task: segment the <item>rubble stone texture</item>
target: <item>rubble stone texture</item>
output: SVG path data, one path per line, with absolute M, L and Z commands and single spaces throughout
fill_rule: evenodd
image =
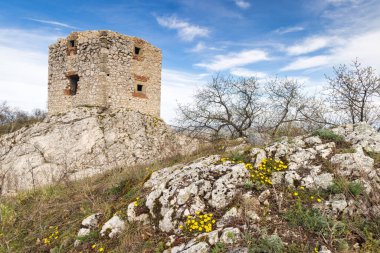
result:
M 83 107 L 74 109 L 65 115 L 50 116 L 42 122 L 36 124 L 29 128 L 24 128 L 12 133 L 0 137 L 0 195 L 8 195 L 18 191 L 69 180 L 79 179 L 99 173 L 119 166 L 132 166 L 138 164 L 146 164 L 156 160 L 166 158 L 180 154 L 184 155 L 193 153 L 198 147 L 198 142 L 176 133 L 160 119 L 149 115 L 145 115 L 125 108 L 104 111 L 100 108 L 88 108 Z
M 64 39 L 60 39 L 49 47 L 48 92 L 48 111 L 50 115 L 67 112 L 73 108 L 80 106 L 99 106 L 109 108 L 118 108 L 123 107 L 160 117 L 161 69 L 162 54 L 160 49 L 139 38 L 124 35 L 110 31 L 85 31 L 83 32 L 74 32 Z

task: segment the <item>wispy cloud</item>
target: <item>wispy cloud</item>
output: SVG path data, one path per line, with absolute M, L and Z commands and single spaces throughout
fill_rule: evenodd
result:
M 208 28 L 195 25 L 189 23 L 185 21 L 181 20 L 174 16 L 169 16 L 171 17 L 158 17 L 156 18 L 158 23 L 162 26 L 170 29 L 177 30 L 178 34 L 179 37 L 183 40 L 188 41 L 192 41 L 194 38 L 199 37 L 206 37 L 208 36 L 210 32 Z
M 377 47 L 380 43 L 380 28 L 376 28 L 371 30 L 350 36 L 346 34 L 339 35 L 341 37 L 336 37 L 332 40 L 327 39 L 328 42 L 324 42 L 323 44 L 327 43 L 329 48 L 321 55 L 308 57 L 303 57 L 297 58 L 280 70 L 283 71 L 292 71 L 323 67 L 329 67 L 341 64 L 348 64 L 353 60 L 357 58 L 365 65 L 369 65 L 380 71 L 380 63 L 378 59 L 380 58 L 380 52 Z M 300 47 L 297 51 L 294 47 L 294 52 L 299 52 L 302 51 Z M 314 43 L 310 43 L 311 46 Z
M 300 55 L 309 53 L 314 52 L 321 49 L 336 46 L 340 41 L 341 40 L 336 37 L 320 36 L 314 36 L 305 39 L 301 42 L 286 48 L 287 53 L 290 55 Z
M 29 18 L 25 18 L 28 20 L 29 20 L 41 23 L 46 24 L 62 27 L 66 28 L 77 29 L 77 27 L 72 26 L 68 24 L 52 20 L 45 20 Z
M 198 42 L 195 47 L 194 46 L 191 50 L 190 48 L 190 52 L 200 52 L 206 49 L 206 47 L 204 43 L 202 42 Z
M 242 0 L 234 0 L 235 4 L 239 7 L 243 9 L 246 9 L 250 7 L 250 3 L 248 1 Z
M 216 55 L 211 61 L 195 64 L 195 66 L 202 67 L 212 71 L 220 71 L 233 68 L 247 65 L 256 62 L 269 60 L 268 56 L 266 52 L 262 50 L 244 50 L 239 52 L 235 52 L 223 55 Z
M 191 52 L 196 53 L 202 52 L 207 50 L 212 51 L 220 51 L 224 49 L 220 48 L 219 48 L 211 46 L 206 45 L 204 42 L 198 42 L 194 47 L 187 51 Z
M 267 74 L 263 72 L 255 71 L 249 69 L 243 68 L 233 68 L 230 73 L 236 76 L 247 77 L 254 77 L 258 79 L 264 79 L 268 77 L 268 75 Z
M 331 59 L 329 56 L 325 55 L 321 55 L 319 56 L 307 57 L 303 57 L 299 58 L 281 69 L 281 71 L 290 71 L 308 69 L 323 66 L 328 64 L 330 59 Z
M 296 32 L 303 31 L 305 28 L 302 26 L 293 26 L 289 27 L 284 27 L 276 29 L 274 32 L 280 34 L 284 34 Z
M 325 0 L 327 3 L 335 5 L 350 4 L 357 4 L 361 2 L 361 0 Z

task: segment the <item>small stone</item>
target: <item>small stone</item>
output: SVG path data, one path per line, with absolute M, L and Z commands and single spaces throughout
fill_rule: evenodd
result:
M 81 224 L 84 226 L 84 227 L 93 229 L 97 227 L 99 219 L 102 217 L 102 213 L 95 213 L 97 214 L 93 214 L 84 219 Z
M 251 220 L 251 221 L 256 222 L 260 221 L 260 217 L 259 216 L 256 212 L 252 210 L 248 210 L 245 214 L 245 216 Z
M 317 136 L 313 136 L 309 137 L 303 140 L 309 145 L 313 145 L 312 146 L 317 144 L 321 144 L 322 143 L 321 139 Z
M 230 228 L 225 228 L 222 233 L 222 235 L 220 239 L 221 242 L 227 244 L 233 244 L 237 242 L 240 238 L 241 233 L 239 229 L 238 228 L 228 227 Z
M 120 234 L 125 228 L 125 223 L 119 216 L 115 215 L 103 225 L 101 230 L 100 232 L 101 236 L 103 236 L 107 234 L 105 233 L 109 231 L 111 232 L 107 235 L 111 238 L 113 238 Z
M 260 202 L 261 203 L 262 203 L 269 198 L 270 194 L 271 194 L 269 189 L 268 189 L 264 191 L 259 195 L 258 199 Z
M 215 245 L 219 240 L 219 230 L 214 230 L 216 231 L 213 231 L 209 233 L 208 234 L 208 241 L 210 245 Z
M 210 246 L 205 242 L 202 242 L 195 244 L 191 246 L 192 247 L 186 249 L 180 252 L 183 253 L 208 253 L 210 249 Z
M 345 198 L 344 194 L 337 194 L 333 196 L 332 196 L 330 200 L 331 204 L 332 210 L 336 212 L 342 212 L 347 206 L 348 205 Z
M 230 251 L 227 252 L 229 253 L 247 253 L 249 252 L 248 248 L 244 247 L 238 247 L 240 248 L 235 248 L 230 250 Z
M 322 246 L 320 251 L 318 252 L 321 253 L 331 253 L 331 252 L 326 246 Z

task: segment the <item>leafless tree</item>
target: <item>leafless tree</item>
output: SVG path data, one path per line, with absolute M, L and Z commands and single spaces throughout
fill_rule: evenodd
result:
M 313 130 L 309 128 L 317 128 L 328 124 L 325 118 L 323 102 L 312 96 L 308 96 L 302 91 L 304 86 L 295 79 L 286 79 L 288 78 L 281 79 L 276 77 L 268 82 L 265 87 L 266 94 L 268 97 L 268 110 L 269 108 L 268 118 L 270 118 L 270 123 L 269 127 L 273 136 L 277 135 L 280 128 L 285 128 L 290 129 L 294 127 L 305 130 Z
M 259 86 L 256 78 L 237 78 L 230 76 L 224 76 L 218 75 L 212 78 L 212 81 L 202 88 L 196 91 L 193 103 L 184 105 L 179 104 L 177 123 L 179 126 L 194 134 L 212 133 L 217 136 L 223 134 L 235 137 L 239 137 L 246 136 L 246 132 L 254 123 L 255 119 L 262 109 L 260 98 Z
M 372 124 L 378 120 L 379 120 L 379 107 L 375 105 L 374 101 L 380 94 L 380 76 L 375 74 L 375 70 L 371 67 L 362 67 L 358 60 L 354 60 L 351 68 L 345 65 L 341 65 L 337 67 L 334 67 L 334 76 L 330 77 L 326 76 L 328 83 L 328 100 L 331 104 L 333 108 L 344 115 L 344 120 L 349 123 L 366 122 Z
M 46 112 L 39 109 L 35 109 L 32 113 L 28 113 L 24 111 L 18 110 L 20 109 L 10 107 L 5 101 L 0 104 L 0 135 L 12 132 L 17 130 L 24 126 L 26 126 L 42 120 L 46 117 Z

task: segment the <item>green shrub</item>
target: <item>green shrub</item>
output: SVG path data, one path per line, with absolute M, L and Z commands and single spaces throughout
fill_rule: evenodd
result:
M 344 239 L 338 239 L 336 242 L 336 250 L 339 252 L 347 252 L 349 249 L 350 248 L 348 242 Z
M 250 160 L 249 154 L 244 153 L 246 152 L 236 151 L 234 151 L 230 153 L 228 157 L 230 161 L 238 163 L 241 162 L 245 163 L 250 162 L 251 158 Z
M 226 248 L 225 244 L 224 244 L 221 242 L 217 242 L 211 250 L 211 253 L 222 253 L 226 252 Z
M 348 185 L 348 190 L 352 195 L 357 196 L 358 196 L 363 192 L 364 188 L 360 182 L 350 182 Z
M 300 226 L 309 231 L 321 236 L 339 236 L 346 232 L 346 224 L 342 222 L 337 222 L 327 217 L 322 215 L 317 209 L 304 207 L 301 204 L 300 200 L 298 200 L 297 203 L 284 214 L 284 218 L 293 226 Z
M 127 185 L 127 180 L 123 180 L 121 181 L 116 185 L 112 187 L 108 190 L 111 195 L 115 195 L 118 196 L 122 194 L 124 192 Z
M 363 192 L 364 188 L 360 182 L 348 182 L 347 179 L 343 178 L 337 178 L 336 180 L 335 178 L 333 184 L 329 187 L 329 191 L 334 194 L 340 194 L 342 193 L 346 195 L 349 194 L 351 194 L 356 197 L 357 196 L 358 196 Z
M 345 192 L 347 191 L 348 183 L 346 179 L 342 178 L 336 178 L 335 180 L 334 178 L 333 184 L 329 187 L 329 191 L 334 194 L 346 193 Z
M 336 134 L 331 130 L 329 129 L 318 129 L 320 130 L 316 130 L 313 134 L 315 136 L 319 136 L 321 139 L 330 141 L 339 142 L 344 142 L 344 140 L 343 136 Z
M 275 234 L 271 235 L 265 235 L 260 238 L 250 249 L 250 252 L 255 253 L 280 253 L 284 252 L 285 248 L 284 244 L 279 236 Z
M 98 240 L 99 236 L 99 231 L 92 231 L 87 235 L 75 238 L 82 243 L 87 242 L 96 242 Z

